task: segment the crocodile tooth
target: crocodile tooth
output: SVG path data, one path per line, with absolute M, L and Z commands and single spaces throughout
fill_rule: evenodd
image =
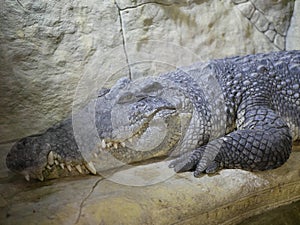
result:
M 134 139 L 130 138 L 127 140 L 131 143 L 134 141 L 132 140 Z
M 31 175 L 27 174 L 25 176 L 26 181 L 30 182 L 28 181 L 30 181 L 30 176 Z
M 63 163 L 60 163 L 60 166 L 63 170 L 65 168 Z
M 183 134 L 180 132 L 175 132 L 174 135 L 181 136 Z
M 72 170 L 72 169 L 71 165 L 66 165 L 67 168 L 70 173 Z
M 57 153 L 53 152 L 53 158 L 56 159 L 57 159 L 58 156 Z
M 114 144 L 112 142 L 108 142 L 107 145 L 108 149 L 109 148 Z
M 57 155 L 57 160 L 60 161 L 63 159 L 61 157 L 58 153 Z
M 102 148 L 106 148 L 106 144 L 104 138 L 101 142 L 101 146 Z
M 79 164 L 75 166 L 75 167 L 80 174 L 84 173 L 82 171 L 82 170 L 81 166 Z
M 95 175 L 96 174 L 96 170 L 94 165 L 93 162 L 88 162 L 90 163 L 86 163 L 86 165 L 85 165 L 88 170 L 93 174 Z
M 118 149 L 118 143 L 116 141 L 113 145 L 115 149 Z
M 59 165 L 59 164 L 58 160 L 55 159 L 54 161 L 55 165 Z
M 53 165 L 54 163 L 54 158 L 53 151 L 50 151 L 48 155 L 48 163 L 49 165 Z
M 45 167 L 49 170 L 51 170 L 52 169 L 50 165 L 48 165 Z
M 99 158 L 98 157 L 97 153 L 93 153 L 93 155 L 95 158 Z
M 125 142 L 122 142 L 120 143 L 122 147 L 126 147 L 126 146 Z
M 37 179 L 41 181 L 44 181 L 44 178 L 42 174 L 41 174 L 37 176 Z

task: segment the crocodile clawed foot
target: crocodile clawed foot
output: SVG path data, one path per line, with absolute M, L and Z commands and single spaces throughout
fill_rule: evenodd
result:
M 182 155 L 177 159 L 176 159 L 169 164 L 169 165 L 170 168 L 174 168 L 174 170 L 176 173 L 183 172 L 187 171 L 194 170 L 198 163 L 201 159 L 203 154 L 203 150 L 201 149 L 197 149 L 190 153 L 186 153 Z
M 177 173 L 189 171 L 194 171 L 194 176 L 197 177 L 201 176 L 204 172 L 208 174 L 212 174 L 217 172 L 219 168 L 219 163 L 215 161 L 205 160 L 207 159 L 203 158 L 204 148 L 199 148 L 190 153 L 187 153 L 181 156 L 170 163 L 169 166 L 170 168 L 174 168 L 174 171 Z

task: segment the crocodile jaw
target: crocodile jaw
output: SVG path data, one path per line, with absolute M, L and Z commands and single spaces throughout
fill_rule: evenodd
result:
M 53 143 L 45 143 L 44 141 L 43 134 L 39 135 L 24 138 L 15 143 L 8 154 L 6 160 L 6 164 L 8 168 L 15 173 L 23 175 L 27 181 L 33 179 L 37 179 L 41 181 L 48 179 L 52 179 L 61 177 L 72 176 L 77 176 L 83 174 L 97 174 L 94 165 L 90 162 L 85 162 L 81 156 L 72 158 L 65 157 L 66 154 L 63 152 L 56 152 L 51 145 Z

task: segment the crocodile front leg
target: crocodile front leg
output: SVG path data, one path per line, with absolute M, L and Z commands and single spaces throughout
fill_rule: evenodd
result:
M 239 168 L 252 171 L 259 170 L 264 170 L 276 168 L 283 164 L 288 159 L 291 152 L 292 144 L 292 139 L 289 128 L 282 118 L 281 118 L 271 109 L 264 107 L 252 107 L 251 110 L 245 110 L 246 113 L 239 119 L 240 123 L 239 130 L 232 132 L 225 136 L 210 142 L 206 145 L 199 148 L 188 154 L 186 154 L 173 161 L 170 165 L 177 172 L 182 172 L 190 170 L 195 170 L 194 175 L 197 176 L 204 172 L 208 173 L 212 173 L 222 168 Z

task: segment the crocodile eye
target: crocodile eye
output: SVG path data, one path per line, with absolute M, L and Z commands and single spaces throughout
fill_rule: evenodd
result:
M 158 82 L 154 82 L 150 84 L 145 86 L 142 90 L 144 93 L 151 93 L 156 92 L 163 89 L 163 86 Z
M 121 104 L 128 103 L 136 101 L 136 98 L 134 94 L 130 92 L 128 92 L 124 93 L 122 96 L 121 95 L 117 101 L 117 103 Z

